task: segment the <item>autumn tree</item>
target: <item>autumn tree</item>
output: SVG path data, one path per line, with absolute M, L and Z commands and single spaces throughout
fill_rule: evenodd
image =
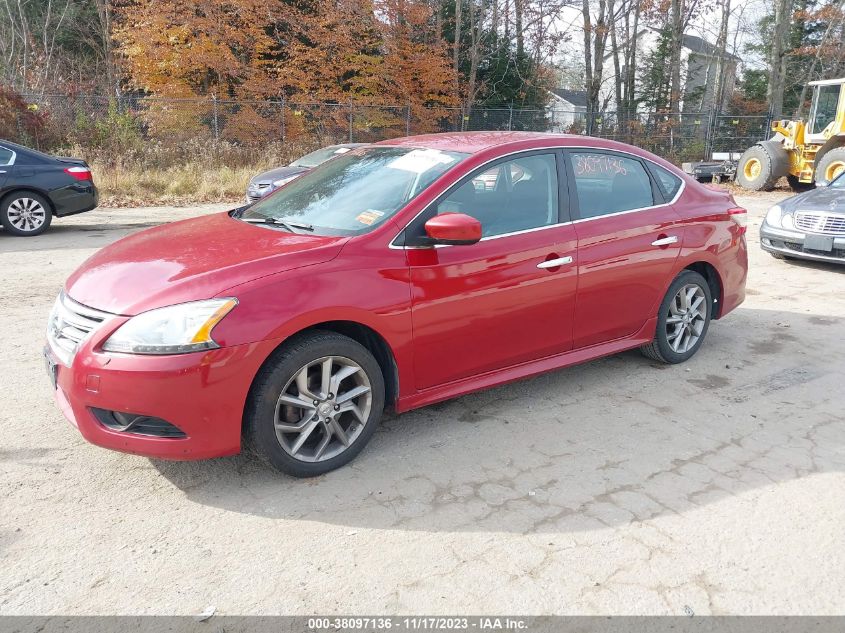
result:
M 269 16 L 290 14 L 293 9 L 279 0 L 195 0 L 189 3 L 178 0 L 160 0 L 156 2 L 131 2 L 124 5 L 118 17 L 115 35 L 127 64 L 127 71 L 132 85 L 148 93 L 170 97 L 187 97 L 212 94 L 223 96 L 241 96 L 251 92 L 251 85 L 259 85 L 267 79 L 266 62 L 276 43 L 273 35 L 277 24 Z

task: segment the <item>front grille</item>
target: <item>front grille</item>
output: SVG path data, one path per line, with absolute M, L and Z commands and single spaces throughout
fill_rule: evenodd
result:
M 183 431 L 174 425 L 160 418 L 138 414 L 126 413 L 91 407 L 91 411 L 97 420 L 104 426 L 114 431 L 144 436 L 178 439 L 188 437 Z
M 795 227 L 800 230 L 808 232 L 832 235 L 845 235 L 845 214 L 834 214 L 822 212 L 797 212 L 794 221 Z
M 771 240 L 771 244 L 776 248 L 790 250 L 796 253 L 801 253 L 809 255 L 820 256 L 828 258 L 836 258 L 845 259 L 845 249 L 841 249 L 835 248 L 830 251 L 822 251 L 806 248 L 803 244 L 795 242 Z
M 112 315 L 108 313 L 96 310 L 80 304 L 72 300 L 62 292 L 57 299 L 49 318 L 47 330 L 47 338 L 54 352 L 65 366 L 69 367 L 79 346 L 104 320 Z

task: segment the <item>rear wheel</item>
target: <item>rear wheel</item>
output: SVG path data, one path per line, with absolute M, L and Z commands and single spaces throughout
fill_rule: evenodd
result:
M 823 155 L 816 168 L 815 181 L 817 185 L 827 185 L 833 180 L 845 171 L 845 147 L 841 147 L 830 150 Z
M 52 218 L 51 207 L 44 197 L 28 191 L 11 193 L 0 202 L 0 222 L 6 231 L 16 236 L 34 236 L 43 233 L 50 225 Z
M 703 276 L 693 271 L 685 270 L 671 284 L 659 308 L 658 321 L 654 340 L 641 348 L 642 353 L 649 358 L 666 363 L 677 363 L 684 362 L 695 354 L 701 345 L 707 332 L 711 318 L 712 304 L 712 297 L 709 285 Z
M 350 338 L 329 331 L 316 331 L 295 338 L 274 354 L 258 374 L 249 395 L 245 416 L 244 438 L 247 447 L 261 459 L 278 470 L 297 477 L 316 476 L 335 469 L 349 462 L 362 450 L 373 434 L 380 420 L 384 406 L 384 382 L 378 362 L 365 347 Z
M 769 149 L 761 145 L 754 145 L 743 153 L 738 163 L 736 179 L 743 188 L 756 191 L 771 191 L 779 179 L 783 174 L 779 173 L 777 166 L 781 161 L 775 161 L 776 157 L 772 156 Z

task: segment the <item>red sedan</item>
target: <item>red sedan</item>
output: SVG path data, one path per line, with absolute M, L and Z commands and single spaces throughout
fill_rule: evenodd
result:
M 489 132 L 409 137 L 358 148 L 306 174 L 253 205 L 230 212 L 174 223 L 137 233 L 98 252 L 71 275 L 50 316 L 46 359 L 60 408 L 86 439 L 103 447 L 160 458 L 198 459 L 237 453 L 244 444 L 273 467 L 296 476 L 318 475 L 350 461 L 371 438 L 386 407 L 399 412 L 636 347 L 654 360 L 677 364 L 690 358 L 701 347 L 711 319 L 723 317 L 743 301 L 747 267 L 744 209 L 738 208 L 729 194 L 702 186 L 659 157 L 623 144 L 580 136 Z

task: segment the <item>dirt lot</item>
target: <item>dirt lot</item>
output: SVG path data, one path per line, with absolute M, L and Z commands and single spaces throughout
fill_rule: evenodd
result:
M 45 320 L 62 282 L 92 251 L 142 227 L 215 209 L 105 209 L 57 223 L 48 234 L 27 240 L 0 234 L 0 261 L 5 279 L 0 317 L 3 400 L 0 422 L 0 614 L 196 614 L 211 606 L 219 614 L 546 613 L 753 614 L 845 614 L 845 327 L 845 268 L 777 261 L 759 250 L 757 229 L 768 205 L 784 194 L 739 199 L 751 209 L 749 297 L 739 310 L 712 326 L 702 351 L 685 366 L 658 366 L 631 352 L 389 419 L 354 465 L 320 478 L 300 481 L 280 476 L 241 456 L 200 463 L 165 463 L 106 451 L 86 444 L 55 407 L 40 356 Z

